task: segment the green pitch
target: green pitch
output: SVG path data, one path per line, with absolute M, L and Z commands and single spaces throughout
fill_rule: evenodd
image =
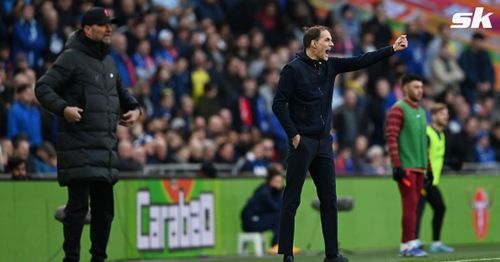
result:
M 343 254 L 349 258 L 353 262 L 420 262 L 437 261 L 460 262 L 482 262 L 493 261 L 500 262 L 500 243 L 496 245 L 455 246 L 456 250 L 454 253 L 448 254 L 431 254 L 426 258 L 401 258 L 397 257 L 397 250 L 378 250 L 353 252 L 351 251 L 344 251 Z M 196 262 L 270 262 L 281 262 L 282 260 L 281 256 L 266 256 L 261 258 L 249 257 L 228 257 L 206 258 L 189 259 L 167 260 L 149 260 L 146 262 Z M 304 252 L 296 257 L 296 262 L 323 262 L 323 255 L 313 252 Z

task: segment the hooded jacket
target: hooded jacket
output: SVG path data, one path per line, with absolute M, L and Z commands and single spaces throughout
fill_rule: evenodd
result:
M 290 139 L 298 134 L 314 138 L 322 138 L 329 135 L 332 125 L 332 111 L 331 107 L 334 83 L 336 75 L 345 72 L 358 70 L 367 67 L 395 53 L 391 45 L 378 50 L 366 53 L 362 55 L 350 58 L 341 58 L 333 57 L 325 61 L 314 60 L 310 58 L 303 52 L 297 54 L 295 58 L 284 67 L 281 73 L 276 95 L 273 102 L 273 110 Z
M 85 181 L 106 181 L 114 185 L 118 180 L 118 171 L 116 167 L 118 163 L 116 129 L 121 114 L 139 107 L 136 99 L 123 87 L 114 62 L 109 54 L 109 45 L 93 41 L 85 36 L 82 30 L 78 30 L 68 39 L 65 49 L 57 59 L 52 67 L 38 80 L 35 90 L 37 99 L 44 108 L 58 116 L 58 133 L 56 145 L 58 162 L 58 181 L 62 186 Z M 63 115 L 64 108 L 68 106 L 76 106 L 83 109 L 81 121 L 74 123 L 67 122 Z

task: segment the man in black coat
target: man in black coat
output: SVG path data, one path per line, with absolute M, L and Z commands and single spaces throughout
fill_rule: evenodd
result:
M 118 160 L 116 149 L 117 145 L 116 131 L 118 123 L 125 126 L 131 126 L 138 118 L 140 114 L 137 101 L 123 88 L 113 59 L 108 55 L 111 38 L 112 25 L 117 19 L 111 18 L 108 9 L 94 7 L 82 16 L 82 29 L 78 30 L 69 38 L 64 51 L 57 59 L 52 67 L 38 80 L 35 91 L 37 99 L 44 108 L 58 116 L 59 128 L 56 146 L 58 162 L 58 179 L 60 186 L 68 186 L 68 200 L 65 210 L 66 216 L 64 220 L 64 242 L 63 247 L 65 254 L 64 261 L 80 261 L 80 240 L 85 218 L 89 207 L 89 197 L 92 218 L 90 232 L 92 261 L 104 261 L 114 212 L 113 186 L 118 180 L 118 171 L 116 167 Z
M 295 261 L 292 254 L 293 248 L 294 224 L 295 214 L 300 202 L 300 195 L 308 169 L 316 186 L 320 203 L 320 209 L 326 257 L 324 261 L 349 261 L 338 253 L 337 226 L 337 212 L 335 176 L 333 163 L 332 140 L 330 133 L 332 122 L 332 113 L 331 106 L 334 80 L 337 74 L 364 68 L 392 55 L 397 51 L 405 49 L 408 43 L 404 35 L 399 37 L 393 46 L 388 46 L 360 56 L 351 58 L 343 58 L 329 57 L 329 51 L 333 46 L 332 37 L 327 27 L 319 26 L 313 26 L 306 30 L 303 37 L 304 51 L 284 67 L 281 73 L 277 93 L 273 102 L 273 110 L 290 139 L 288 150 L 286 184 L 281 211 L 279 241 L 279 253 L 284 255 L 284 261 L 289 262 Z

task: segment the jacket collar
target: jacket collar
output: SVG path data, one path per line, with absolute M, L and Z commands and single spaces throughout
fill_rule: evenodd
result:
M 67 42 L 65 49 L 75 49 L 83 52 L 92 57 L 102 60 L 110 51 L 110 46 L 102 42 L 97 42 L 90 39 L 86 37 L 82 29 L 79 29 L 70 36 Z
M 297 57 L 302 61 L 311 66 L 317 69 L 318 69 L 326 63 L 323 61 L 311 59 L 312 58 L 308 57 L 305 51 L 305 50 L 302 51 L 296 54 L 296 58 Z

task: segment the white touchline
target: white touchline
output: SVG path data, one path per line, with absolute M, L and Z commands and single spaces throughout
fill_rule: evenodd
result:
M 500 257 L 496 257 L 498 258 L 485 258 L 473 259 L 457 260 L 446 260 L 446 262 L 468 262 L 485 261 L 500 261 Z

